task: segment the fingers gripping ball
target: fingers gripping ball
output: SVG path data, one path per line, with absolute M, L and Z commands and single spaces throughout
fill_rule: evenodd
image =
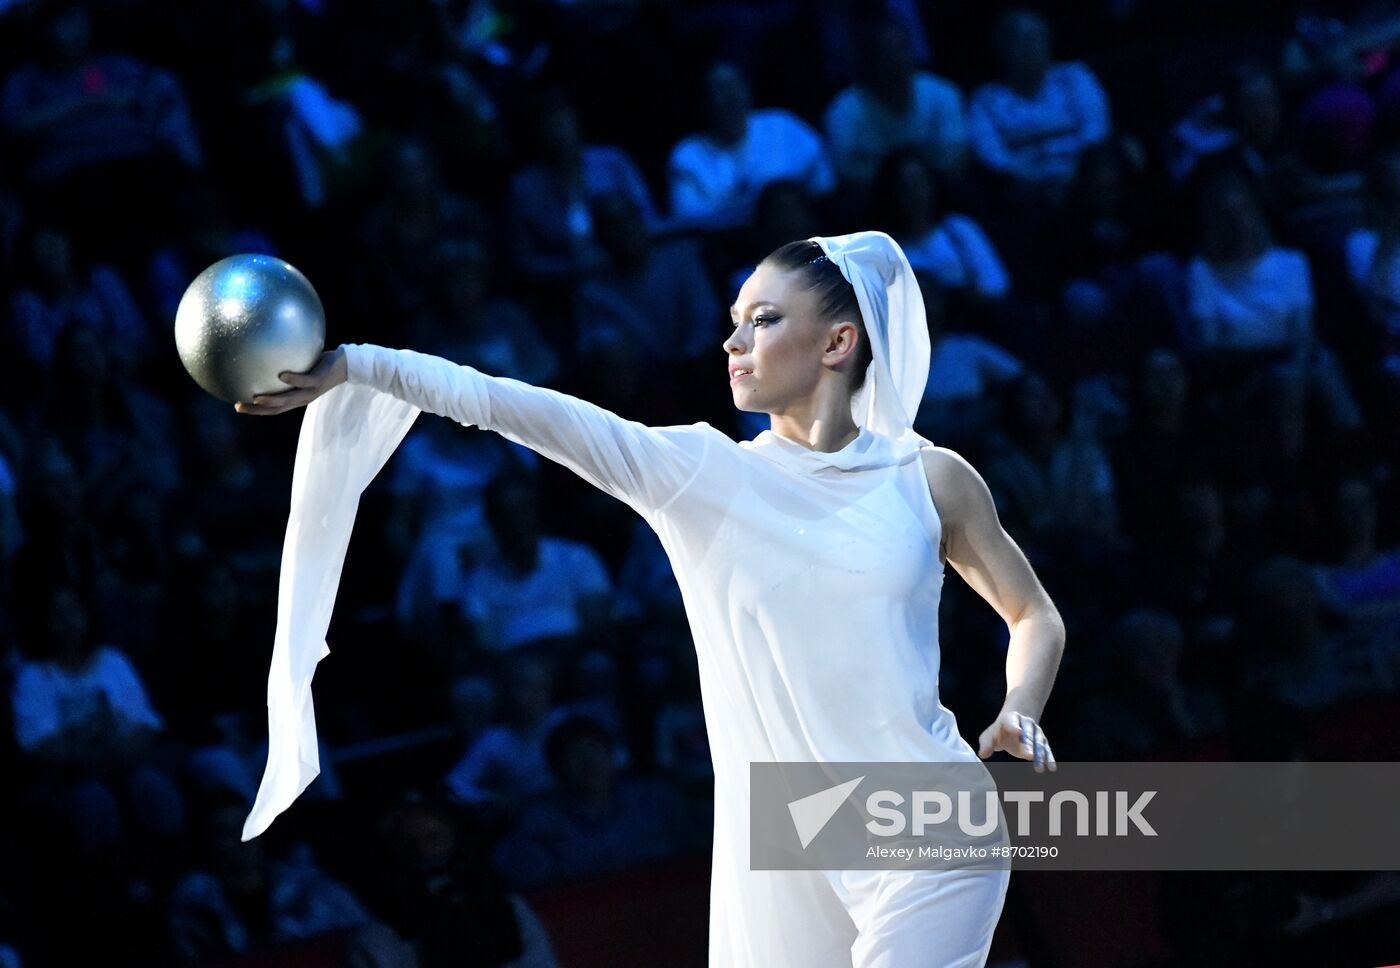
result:
M 175 328 L 176 349 L 187 371 L 204 390 L 229 403 L 287 390 L 290 386 L 278 378 L 279 372 L 304 372 L 317 363 L 325 343 L 325 318 L 321 301 L 305 276 L 288 263 L 267 255 L 245 254 L 225 258 L 205 269 L 188 287 L 177 309 Z

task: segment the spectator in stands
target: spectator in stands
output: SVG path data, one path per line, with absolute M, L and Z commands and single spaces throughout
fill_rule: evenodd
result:
M 1233 167 L 1249 173 L 1255 180 L 1268 185 L 1275 164 L 1287 149 L 1284 102 L 1275 74 L 1266 63 L 1251 59 L 1238 64 L 1231 70 L 1225 93 L 1206 98 L 1173 127 L 1167 140 L 1166 163 L 1173 179 L 1181 183 L 1196 174 L 1198 168 L 1207 168 L 1206 177 L 1223 168 Z
M 1339 361 L 1329 347 L 1318 340 L 1313 327 L 1314 299 L 1308 260 L 1301 252 L 1273 245 L 1266 222 L 1247 183 L 1237 174 L 1222 172 L 1208 184 L 1201 201 L 1203 229 L 1200 251 L 1188 262 L 1186 279 L 1189 319 L 1184 337 L 1191 351 L 1219 361 L 1282 363 L 1286 370 L 1300 378 L 1319 399 L 1333 430 L 1355 431 L 1363 419 Z M 1239 381 L 1246 389 L 1251 387 L 1246 373 Z
M 363 926 L 371 920 L 368 912 L 349 889 L 319 868 L 305 845 L 296 845 L 283 860 L 266 856 L 264 839 L 241 842 L 242 827 L 249 805 L 241 799 L 227 796 L 213 801 L 201 819 L 203 855 L 200 866 L 188 871 L 175 886 L 169 899 L 169 922 L 180 963 L 198 964 L 266 950 L 276 945 L 312 938 L 335 931 Z
M 1225 726 L 1223 702 L 1218 695 L 1198 685 L 1188 685 L 1182 677 L 1181 662 L 1185 639 L 1181 623 L 1169 612 L 1139 607 L 1122 616 L 1107 636 L 1115 671 L 1106 691 L 1084 703 L 1075 713 L 1081 729 L 1077 755 L 1090 760 L 1137 760 L 1167 751 L 1185 752 L 1188 742 L 1219 734 Z
M 1202 238 L 1200 248 L 1187 265 L 1187 280 L 1191 328 L 1188 339 L 1192 347 L 1204 352 L 1236 350 L 1294 350 L 1312 337 L 1313 298 L 1308 260 L 1301 252 L 1274 246 L 1266 223 L 1248 184 L 1239 176 L 1226 171 L 1209 183 L 1201 199 Z
M 403 626 L 418 626 L 428 633 L 446 619 L 449 626 L 458 621 L 451 613 L 460 611 L 460 600 L 469 570 L 498 556 L 495 540 L 486 522 L 485 493 L 490 482 L 517 465 L 517 459 L 534 467 L 533 452 L 488 434 L 470 434 L 448 421 L 435 421 L 418 426 L 403 443 L 392 465 L 387 487 L 394 495 L 389 542 L 408 558 L 396 595 L 396 617 Z
M 1238 665 L 1237 694 L 1231 716 L 1233 733 L 1249 729 L 1248 723 L 1267 721 L 1275 724 L 1279 738 L 1292 735 L 1301 747 L 1305 712 L 1322 710 L 1380 688 L 1374 677 L 1373 655 L 1366 651 L 1346 651 L 1339 647 L 1343 641 L 1323 625 L 1318 588 L 1312 572 L 1298 559 L 1281 555 L 1268 558 L 1250 573 L 1232 654 Z M 1275 745 L 1276 755 L 1287 756 L 1289 748 Z
M 165 498 L 180 486 L 178 451 L 173 444 L 178 427 L 171 405 L 126 369 L 126 360 L 109 350 L 107 341 L 87 325 L 73 325 L 64 331 L 58 341 L 55 365 L 39 410 L 40 419 L 52 430 L 70 454 L 75 456 L 91 511 L 107 526 L 125 512 L 132 487 L 146 487 Z
M 1359 460 L 1363 452 L 1358 444 L 1325 427 L 1310 404 L 1308 384 L 1298 373 L 1276 369 L 1261 376 L 1251 394 L 1243 398 L 1238 419 L 1232 422 L 1228 439 L 1232 459 L 1221 464 L 1221 478 L 1241 529 L 1240 542 L 1257 545 L 1260 552 L 1278 551 L 1300 556 L 1312 554 L 1323 539 L 1325 514 L 1320 497 L 1331 490 L 1337 475 Z
M 577 327 L 575 351 L 585 362 L 603 351 L 614 361 L 619 355 L 632 360 L 632 366 L 647 368 L 692 360 L 707 352 L 714 353 L 723 311 L 694 240 L 683 238 L 656 244 L 650 240 L 641 212 L 628 196 L 616 193 L 600 197 L 594 204 L 595 233 L 598 243 L 607 256 L 606 268 L 576 287 L 574 305 Z
M 405 342 L 423 351 L 436 353 L 496 375 L 547 385 L 560 373 L 560 356 L 522 303 L 498 295 L 493 289 L 494 274 L 492 252 L 478 239 L 444 242 L 434 254 L 433 298 L 424 311 L 405 320 Z
M 379 823 L 385 880 L 380 886 L 387 919 L 393 926 L 393 938 L 378 939 L 392 949 L 406 938 L 422 968 L 444 968 L 464 962 L 501 968 L 554 968 L 556 961 L 545 929 L 523 898 L 509 890 L 500 874 L 491 869 L 480 831 L 462 829 L 447 805 L 411 791 L 401 796 Z
M 939 172 L 956 173 L 964 166 L 968 138 L 961 92 L 953 83 L 918 67 L 904 25 L 887 17 L 872 17 L 863 29 L 860 62 L 862 73 L 854 83 L 837 94 L 825 112 L 824 127 L 836 174 L 856 190 L 866 189 L 876 174 L 880 160 L 898 147 L 913 146 L 925 152 L 931 165 Z
M 626 766 L 632 759 L 626 748 L 625 730 L 627 725 L 624 718 L 620 674 L 617 661 L 612 654 L 601 649 L 592 649 L 576 655 L 570 664 L 568 699 L 558 709 L 556 719 L 575 714 L 588 716 L 603 724 L 616 739 L 618 766 Z
M 1054 255 L 1063 262 L 1062 275 L 1087 277 L 1111 286 L 1105 277 L 1122 267 L 1130 265 L 1150 247 L 1150 241 L 1145 234 L 1146 203 L 1143 194 L 1151 190 L 1142 182 L 1140 162 L 1117 143 L 1105 142 L 1089 146 L 1079 155 L 1066 206 L 1065 251 Z
M 555 674 L 553 662 L 537 654 L 522 652 L 510 655 L 502 666 L 502 687 L 507 706 L 505 722 L 487 729 L 471 745 L 446 776 L 445 782 L 451 796 L 461 803 L 509 808 L 517 807 L 524 798 L 551 787 L 553 781 L 545 762 L 543 742 L 551 724 L 550 715 L 555 693 Z
M 1001 67 L 1001 81 L 984 84 L 974 92 L 969 105 L 968 129 L 974 154 L 985 167 L 1038 194 L 1058 200 L 1073 177 L 1079 154 L 1089 146 L 1106 140 L 1112 131 L 1107 97 L 1091 69 L 1079 62 L 1052 63 L 1050 27 L 1040 15 L 1023 8 L 1002 13 L 993 32 L 995 51 Z
M 309 35 L 325 28 L 303 29 L 315 22 L 315 14 L 297 22 L 296 15 L 303 12 L 296 4 L 278 2 L 262 4 L 259 9 L 266 29 L 265 42 L 253 49 L 255 84 L 243 93 L 242 100 L 257 110 L 259 126 L 267 130 L 277 162 L 275 192 L 280 190 L 302 210 L 316 210 L 344 196 L 348 189 L 367 180 L 370 172 L 366 118 L 358 106 L 331 91 L 341 86 L 327 81 L 324 67 L 314 73 L 308 66 L 312 61 L 298 48 Z M 281 182 L 294 183 L 296 193 L 287 196 Z
M 1121 360 L 1138 358 L 1151 347 L 1175 342 L 1176 334 L 1164 292 L 1169 291 L 1180 272 L 1174 258 L 1164 251 L 1160 231 L 1149 218 L 1153 189 L 1144 177 L 1143 160 L 1114 141 L 1090 146 L 1080 156 L 1066 202 L 1063 223 L 1054 252 L 1048 254 L 1056 279 L 1067 279 L 1059 293 L 1073 336 L 1075 358 L 1083 361 L 1083 373 L 1121 369 Z
M 369 211 L 362 226 L 360 243 L 372 285 L 366 293 L 372 307 L 402 321 L 430 310 L 437 289 L 438 255 L 444 243 L 468 241 L 487 237 L 491 228 L 485 215 L 474 201 L 457 194 L 445 185 L 434 154 L 425 142 L 408 138 L 393 148 L 387 189 L 381 201 Z
M 616 739 L 606 727 L 590 717 L 579 715 L 563 718 L 549 733 L 546 750 L 548 764 L 559 788 L 534 800 L 525 809 L 515 828 L 495 851 L 495 865 L 516 887 L 532 886 L 617 869 L 667 857 L 699 844 L 701 834 L 676 789 L 667 780 L 618 774 L 612 750 Z
M 504 85 L 492 73 L 503 68 L 513 74 L 520 65 L 509 64 L 512 52 L 489 35 L 505 31 L 521 32 L 530 26 L 521 19 L 490 15 L 483 4 L 460 10 L 436 3 L 420 17 L 402 17 L 387 9 L 379 13 L 388 23 L 388 38 L 378 32 L 363 38 L 363 43 L 381 45 L 385 78 L 378 91 L 394 109 L 397 123 L 411 130 L 434 130 L 446 156 L 478 173 L 488 168 L 494 172 L 509 153 L 502 108 Z M 538 60 L 524 67 L 529 71 L 538 67 Z
M 1400 657 L 1400 547 L 1378 548 L 1378 511 L 1374 487 L 1365 476 L 1348 476 L 1341 479 L 1333 492 L 1331 506 L 1336 552 L 1327 562 L 1312 565 L 1324 609 L 1342 623 L 1348 638 L 1362 648 L 1373 650 L 1378 680 L 1389 690 L 1399 689 Z
M 65 583 L 79 588 L 108 567 L 108 557 L 93 516 L 89 513 L 88 498 L 76 466 L 57 437 L 50 434 L 37 438 L 28 451 L 28 464 L 24 467 L 20 493 L 21 516 L 25 525 L 25 540 L 17 550 L 14 562 L 14 577 L 36 576 L 53 585 Z M 24 585 L 10 585 L 12 596 L 24 590 Z
M 1025 369 L 1020 361 L 994 342 L 974 333 L 963 331 L 949 332 L 947 319 L 948 307 L 943 288 L 929 273 L 916 271 L 924 300 L 931 344 L 930 373 L 915 425 L 931 439 L 955 448 L 972 444 L 989 429 L 996 416 L 999 390 L 1007 381 L 1019 377 Z
M 766 184 L 783 178 L 799 182 L 814 196 L 825 195 L 834 189 L 834 177 L 821 136 L 796 115 L 779 108 L 753 110 L 748 82 L 737 66 L 722 62 L 710 66 L 705 77 L 706 131 L 685 137 L 672 151 L 669 164 L 671 215 L 674 220 L 702 229 L 723 229 L 748 225 L 752 220 L 755 199 Z
M 1375 164 L 1371 173 L 1371 189 L 1376 204 L 1371 227 L 1355 229 L 1348 237 L 1345 244 L 1347 267 L 1352 284 L 1364 302 L 1372 328 L 1360 342 L 1363 346 L 1374 347 L 1379 357 L 1376 373 L 1400 386 L 1400 151 L 1391 150 L 1382 155 Z
M 1221 675 L 1225 674 L 1224 656 L 1234 629 L 1244 570 L 1256 559 L 1237 537 L 1238 531 L 1228 518 L 1221 486 L 1209 476 L 1208 468 L 1198 467 L 1182 484 L 1159 495 L 1157 511 L 1163 522 L 1138 543 L 1136 573 L 1141 602 L 1172 613 L 1184 624 L 1191 659 Z
M 496 686 L 489 677 L 482 675 L 468 675 L 456 679 L 449 688 L 449 703 L 453 729 L 463 747 L 469 747 L 491 726 L 496 716 L 498 701 Z
M 285 496 L 269 493 L 261 485 L 268 475 L 276 472 L 276 459 L 258 446 L 229 410 L 218 401 L 203 395 L 193 400 L 183 416 L 181 430 L 190 444 L 184 451 L 180 474 L 184 486 L 174 498 L 176 507 L 198 522 L 198 539 L 210 554 L 217 552 L 231 568 L 244 573 L 275 569 L 281 553 L 281 535 L 263 533 L 260 523 L 285 510 Z
M 48 11 L 43 59 L 22 65 L 6 79 L 0 97 L 0 121 L 24 152 L 24 178 L 30 187 L 55 185 L 85 170 L 119 161 L 168 155 L 193 168 L 203 164 L 203 155 L 181 84 L 174 74 L 122 53 L 95 54 L 91 47 L 90 12 L 85 4 L 64 2 Z
M 1400 14 L 1389 3 L 1303 3 L 1293 24 L 1293 34 L 1282 49 L 1282 68 L 1284 75 L 1295 89 L 1314 90 L 1322 84 L 1337 79 L 1350 80 L 1376 76 L 1392 67 L 1394 50 L 1400 45 Z
M 516 476 L 495 481 L 486 491 L 486 521 L 494 537 L 498 557 L 478 564 L 468 572 L 460 600 L 463 613 L 473 623 L 479 646 L 490 652 L 500 652 L 549 641 L 558 642 L 591 635 L 606 621 L 612 584 L 603 561 L 587 544 L 540 533 L 538 487 L 531 478 Z
M 1368 92 L 1351 84 L 1336 84 L 1314 92 L 1299 106 L 1297 124 L 1297 150 L 1277 168 L 1275 179 L 1280 226 L 1289 240 L 1313 254 L 1330 254 L 1354 230 L 1363 225 L 1367 214 L 1367 193 L 1366 162 L 1377 127 L 1377 110 Z
M 516 172 L 509 187 L 507 231 L 516 265 L 529 277 L 539 280 L 571 280 L 603 268 L 607 258 L 596 239 L 592 203 L 600 196 L 619 191 L 631 198 L 650 232 L 660 228 L 661 221 L 645 181 L 631 158 L 620 148 L 582 143 L 576 111 L 561 92 L 553 91 L 539 97 L 530 107 L 530 129 L 538 161 Z
M 149 354 L 155 346 L 148 325 L 126 283 L 112 266 L 101 263 L 83 265 L 74 255 L 70 235 L 53 226 L 39 226 L 32 235 L 30 270 L 10 299 L 12 348 L 18 351 L 43 374 L 49 372 L 55 361 L 59 337 L 70 327 L 80 324 L 90 327 L 103 342 L 108 352 L 133 363 Z
M 1104 537 L 1117 529 L 1116 490 L 1111 467 L 1097 441 L 1069 433 L 1060 396 L 1042 374 L 1028 370 L 1005 384 L 1003 422 L 1006 432 L 1004 444 L 995 447 L 985 475 L 998 505 L 999 514 L 1008 531 L 1029 543 L 1058 538 L 1071 542 L 1096 533 Z
M 730 253 L 730 262 L 725 264 L 728 282 L 724 292 L 737 292 L 761 259 L 786 241 L 818 234 L 820 226 L 815 200 L 800 183 L 792 180 L 779 180 L 768 183 L 759 193 L 755 205 L 753 226 L 735 245 L 745 247 Z M 730 268 L 737 261 L 737 267 Z
M 123 652 L 96 639 L 89 628 L 87 608 L 75 587 L 61 584 L 44 592 L 41 613 L 48 626 L 36 621 L 30 645 L 33 656 L 18 663 L 11 697 L 15 740 L 20 750 L 40 768 L 38 784 L 30 792 L 69 820 L 70 835 L 88 849 L 107 848 L 122 844 L 134 829 L 165 839 L 184 832 L 184 803 L 177 787 L 152 757 L 154 737 L 165 728 L 165 722 L 151 704 L 140 675 Z
M 1177 493 L 1192 475 L 1199 475 L 1216 466 L 1219 456 L 1212 428 L 1202 415 L 1200 394 L 1194 390 L 1190 374 L 1178 352 L 1168 347 L 1157 347 L 1143 355 L 1132 376 L 1129 398 L 1129 425 L 1109 444 L 1126 530 L 1149 548 L 1170 536 L 1168 532 L 1179 527 L 1159 507 L 1164 495 Z
M 1011 281 L 994 245 L 976 221 L 966 215 L 945 210 L 943 186 L 922 152 L 907 147 L 891 153 L 882 162 L 874 183 L 873 202 L 875 224 L 898 240 L 914 270 L 928 272 L 942 287 L 963 293 L 974 301 L 999 301 L 1009 293 Z

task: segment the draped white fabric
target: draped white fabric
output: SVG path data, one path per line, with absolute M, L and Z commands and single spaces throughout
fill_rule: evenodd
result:
M 852 398 L 852 416 L 858 426 L 866 427 L 906 447 L 917 447 L 931 443 L 913 431 L 913 421 L 928 382 L 931 348 L 922 294 L 904 252 L 890 235 L 876 231 L 864 231 L 838 236 L 813 238 L 853 286 L 871 345 L 872 359 L 864 386 Z
M 294 466 L 290 507 L 279 581 L 279 602 L 267 697 L 269 733 L 268 762 L 254 805 L 241 833 L 244 842 L 260 834 L 290 805 L 320 772 L 311 683 L 317 663 L 330 652 L 325 640 L 360 496 L 394 451 L 420 412 L 417 407 L 367 386 L 340 385 L 311 403 L 304 414 Z

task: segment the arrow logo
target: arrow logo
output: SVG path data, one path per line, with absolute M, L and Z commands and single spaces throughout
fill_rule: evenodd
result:
M 821 831 L 855 788 L 865 777 L 861 776 L 846 782 L 790 802 L 788 807 L 803 849 L 807 848 L 811 842 Z

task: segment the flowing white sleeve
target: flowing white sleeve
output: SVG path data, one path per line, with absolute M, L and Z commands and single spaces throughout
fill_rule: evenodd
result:
M 414 406 L 367 387 L 343 384 L 310 403 L 304 415 L 294 465 L 289 514 L 279 578 L 277 619 L 267 694 L 269 733 L 268 760 L 256 799 L 242 832 L 244 842 L 261 834 L 319 774 L 319 753 L 310 685 L 318 662 L 330 652 L 325 639 L 360 496 L 392 454 L 420 412 Z
M 712 432 L 705 423 L 657 428 L 627 419 L 577 397 L 509 378 L 492 376 L 437 356 L 364 344 L 345 345 L 349 383 L 369 386 L 424 410 L 497 433 L 569 468 L 581 477 L 648 517 L 671 502 L 699 472 Z
M 325 638 L 360 495 L 378 473 L 422 410 L 494 431 L 564 465 L 649 518 L 669 505 L 699 473 L 714 430 L 704 424 L 655 428 L 625 419 L 575 397 L 507 378 L 495 377 L 435 356 L 368 345 L 346 345 L 348 380 L 309 404 L 303 420 L 293 474 L 291 504 L 280 575 L 278 613 L 268 690 L 269 752 L 265 774 L 242 834 L 245 841 L 258 835 L 295 800 L 320 771 L 311 684 L 317 662 L 330 652 Z

